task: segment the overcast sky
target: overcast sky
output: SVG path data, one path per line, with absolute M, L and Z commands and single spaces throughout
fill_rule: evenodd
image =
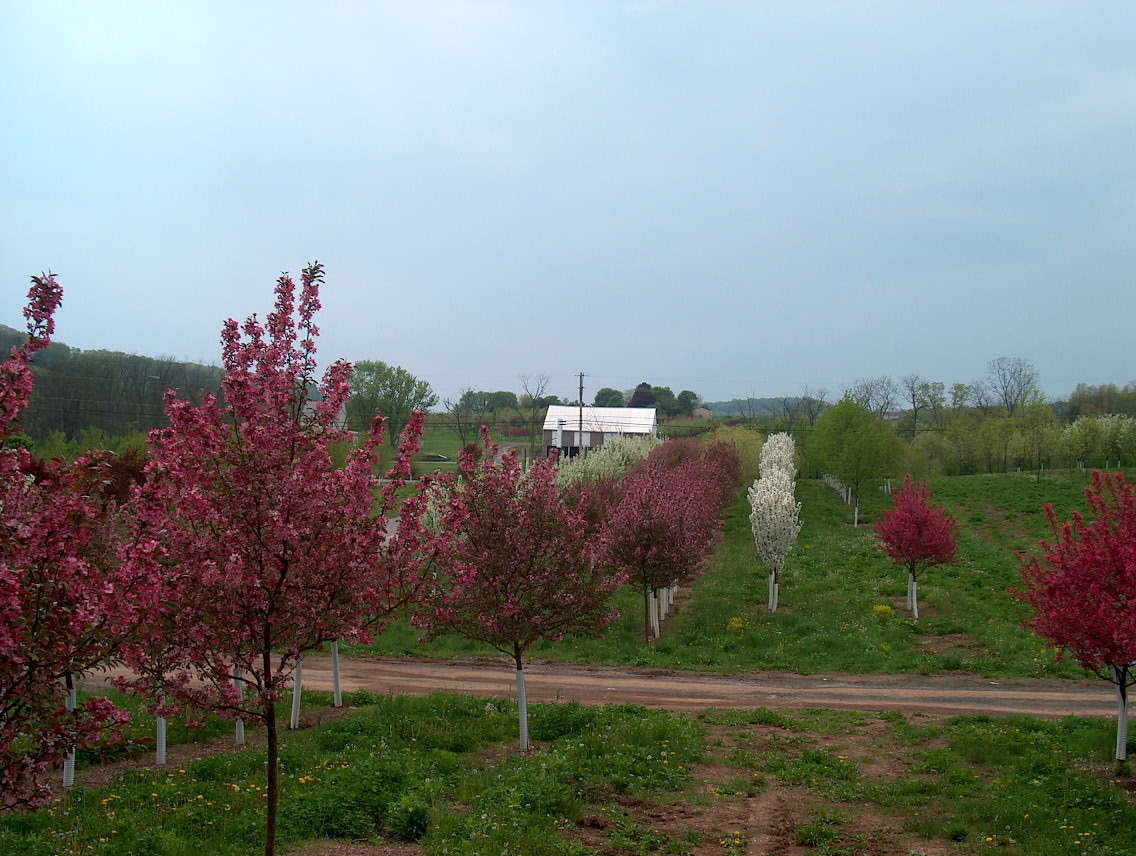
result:
M 573 397 L 582 370 L 588 402 L 599 387 L 631 388 L 642 380 L 715 399 L 796 394 L 806 385 L 836 393 L 859 378 L 913 373 L 947 383 L 973 381 L 998 356 L 1024 357 L 1037 365 L 1045 391 L 1063 397 L 1077 384 L 1136 380 L 1136 2 L 1053 2 L 806 2 L 588 2 L 145 0 L 5 0 L 0 5 L 0 322 L 18 327 L 29 275 L 51 268 L 66 289 L 56 337 L 73 346 L 218 362 L 221 322 L 271 309 L 275 277 L 317 259 L 327 266 L 320 350 L 323 358 L 378 359 L 403 366 L 451 398 L 464 388 L 520 391 L 519 375 L 550 375 L 549 393 Z

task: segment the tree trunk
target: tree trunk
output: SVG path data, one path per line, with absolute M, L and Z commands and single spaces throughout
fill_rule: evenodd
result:
M 650 619 L 650 590 L 648 585 L 644 582 L 643 591 L 643 597 L 644 635 L 644 640 L 648 645 L 650 642 L 651 624 Z
M 239 706 L 243 706 L 243 686 L 242 669 L 238 666 L 234 668 L 234 675 L 233 682 L 237 693 Z M 235 723 L 235 744 L 242 747 L 245 743 L 245 737 L 244 722 L 243 718 L 238 716 Z
M 166 762 L 167 750 L 167 724 L 166 717 L 160 715 L 156 717 L 156 763 L 163 766 Z M 159 680 L 157 698 L 160 707 L 165 704 L 164 691 L 161 680 Z
M 1116 746 L 1116 761 L 1127 761 L 1128 707 L 1127 690 L 1129 666 L 1119 667 L 1113 665 L 1113 673 L 1117 689 L 1118 705 L 1117 739 Z
M 266 826 L 265 839 L 265 856 L 274 856 L 279 796 L 278 769 L 278 735 L 274 702 L 268 701 L 265 706 L 267 749 Z
M 297 659 L 293 673 L 293 693 L 289 726 L 290 730 L 297 730 L 299 727 L 302 691 L 302 657 Z
M 343 706 L 340 673 L 340 666 L 338 640 L 331 641 L 332 667 L 333 689 L 333 699 L 334 707 L 339 708 Z
M 527 707 L 527 698 L 525 686 L 523 661 L 521 645 L 514 643 L 514 655 L 516 670 L 516 677 L 518 696 L 519 730 L 521 752 L 529 751 L 529 741 Z
M 76 751 L 73 745 L 64 763 L 63 774 L 63 787 L 69 789 L 74 786 L 74 778 L 76 755 Z M 67 711 L 75 711 L 77 702 L 76 689 L 72 675 L 68 673 L 65 679 L 66 694 L 65 707 Z

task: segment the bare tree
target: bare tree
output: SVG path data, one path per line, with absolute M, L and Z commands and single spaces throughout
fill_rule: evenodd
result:
M 736 399 L 737 404 L 738 414 L 747 423 L 753 423 L 756 419 L 756 398 L 752 392 L 746 399 Z
M 1003 356 L 991 360 L 987 366 L 987 375 L 988 383 L 999 402 L 1006 410 L 1008 415 L 1012 417 L 1017 409 L 1027 402 L 1032 393 L 1036 392 L 1038 371 L 1030 361 L 1020 357 L 1007 357 Z
M 828 389 L 820 387 L 813 391 L 806 385 L 801 390 L 799 397 L 802 403 L 802 413 L 810 428 L 815 425 L 817 420 L 828 405 Z
M 920 427 L 919 414 L 923 411 L 929 419 L 932 426 L 939 429 L 944 428 L 945 385 L 941 382 L 933 382 L 913 373 L 903 377 L 900 384 L 905 400 L 909 403 L 912 417 L 911 437 L 915 437 Z
M 788 396 L 780 398 L 778 408 L 780 417 L 785 422 L 785 432 L 792 436 L 794 425 L 801 413 L 803 405 L 803 399 L 799 396 Z
M 980 379 L 969 385 L 969 396 L 968 401 L 971 406 L 980 412 L 983 417 L 989 415 L 990 410 L 997 405 L 996 395 L 986 380 Z
M 465 387 L 461 391 L 457 399 L 445 398 L 442 403 L 445 409 L 452 419 L 455 427 L 459 434 L 459 439 L 462 446 L 467 445 L 471 430 L 475 428 L 472 423 L 473 414 L 467 406 L 472 397 L 473 391 L 471 387 Z
M 910 404 L 910 409 L 912 418 L 911 431 L 912 439 L 916 435 L 919 425 L 919 413 L 924 401 L 922 393 L 928 382 L 924 377 L 914 374 L 907 374 L 901 380 L 900 385 L 906 402 Z
M 896 409 L 899 393 L 899 389 L 893 380 L 888 376 L 884 375 L 876 378 L 859 378 L 850 386 L 844 390 L 845 395 L 878 418 L 882 418 L 890 411 Z
M 539 429 L 540 415 L 546 406 L 543 401 L 550 381 L 549 375 L 545 374 L 530 375 L 522 374 L 519 378 L 523 395 L 519 397 L 518 410 L 525 422 L 529 433 L 529 455 L 535 457 L 537 447 L 543 443 L 537 443 L 537 433 Z

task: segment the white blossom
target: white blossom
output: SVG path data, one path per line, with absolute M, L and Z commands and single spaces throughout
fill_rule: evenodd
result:
M 773 472 L 781 472 L 786 474 L 790 480 L 795 479 L 797 472 L 795 464 L 795 443 L 792 437 L 786 433 L 777 433 L 769 436 L 763 445 L 760 463 L 760 475 L 763 477 Z
M 619 435 L 605 441 L 602 446 L 587 449 L 582 453 L 572 458 L 564 458 L 559 462 L 557 480 L 558 486 L 563 489 L 579 482 L 593 482 L 608 478 L 619 481 L 632 465 L 647 457 L 662 441 L 655 435 Z
M 1079 460 L 1103 459 L 1118 467 L 1121 461 L 1129 463 L 1136 459 L 1136 419 L 1126 415 L 1108 414 L 1104 415 L 1082 415 L 1063 429 L 1061 440 L 1063 452 L 1070 457 Z
M 795 494 L 795 482 L 790 475 L 781 470 L 773 470 L 762 475 L 748 490 L 750 501 L 752 506 L 754 493 L 760 489 L 765 490 L 780 490 L 791 495 Z
M 795 543 L 802 526 L 799 516 L 801 505 L 790 492 L 769 484 L 765 479 L 758 479 L 750 491 L 751 514 L 750 519 L 757 552 L 774 574 L 783 568 L 785 560 Z

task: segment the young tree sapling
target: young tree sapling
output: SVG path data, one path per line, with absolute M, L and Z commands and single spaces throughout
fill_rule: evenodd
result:
M 135 626 L 137 604 L 150 591 L 147 579 L 130 580 L 114 557 L 119 522 L 115 501 L 109 496 L 106 459 L 90 455 L 70 465 L 35 463 L 22 445 L 9 445 L 32 390 L 31 357 L 48 345 L 54 328 L 53 315 L 62 298 L 62 289 L 51 274 L 33 278 L 24 315 L 28 321 L 28 342 L 14 347 L 8 360 L 0 365 L 0 481 L 0 603 L 4 618 L 0 625 L 0 811 L 40 807 L 53 798 L 45 777 L 50 769 L 125 720 L 126 715 L 104 698 L 93 698 L 80 705 L 65 704 L 64 694 L 82 673 L 115 660 L 120 646 Z
M 711 553 L 711 541 L 718 531 L 720 490 L 715 466 L 700 459 L 673 455 L 667 448 L 673 441 L 668 441 L 643 461 L 631 468 L 619 487 L 619 499 L 610 514 L 602 536 L 608 562 L 627 573 L 642 592 L 644 607 L 644 640 L 651 640 L 651 603 L 660 588 L 689 580 L 701 570 Z
M 907 473 L 902 489 L 895 494 L 893 508 L 882 511 L 875 525 L 875 532 L 888 556 L 893 562 L 908 568 L 908 605 L 916 621 L 919 617 L 917 571 L 952 561 L 957 551 L 957 522 L 947 514 L 942 507 L 932 502 L 933 494 L 922 481 L 914 480 Z
M 444 479 L 438 529 L 447 534 L 430 543 L 428 554 L 440 572 L 434 590 L 414 622 L 431 637 L 451 631 L 490 645 L 514 660 L 518 689 L 521 749 L 528 750 L 527 708 L 524 684 L 524 655 L 536 640 L 597 633 L 617 615 L 610 605 L 611 596 L 626 578 L 603 567 L 589 538 L 583 508 L 566 506 L 557 486 L 555 460 L 541 459 L 525 472 L 514 449 L 501 454 L 484 430 L 485 450 L 466 448 L 461 457 L 462 482 Z

